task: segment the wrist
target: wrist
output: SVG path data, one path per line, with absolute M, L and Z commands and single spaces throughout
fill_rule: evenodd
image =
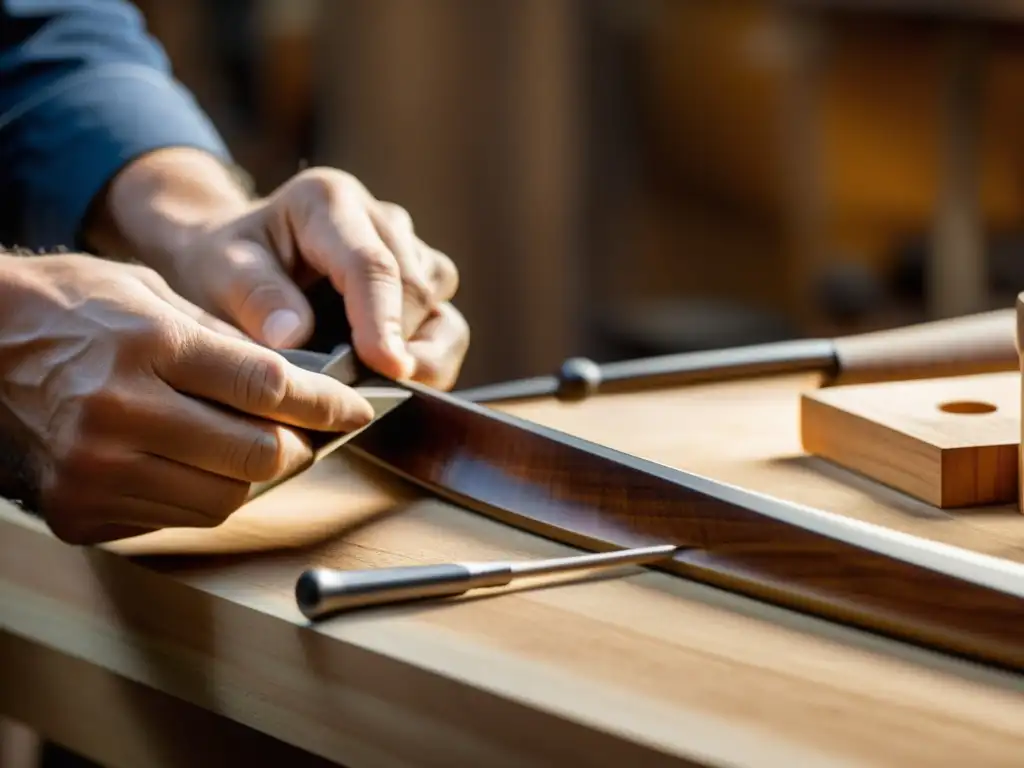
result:
M 237 174 L 218 159 L 202 151 L 188 148 L 170 148 L 153 152 L 136 159 L 116 176 L 96 204 L 86 228 L 85 237 L 89 248 L 100 255 L 138 261 L 166 275 L 190 249 L 190 244 L 199 236 L 223 222 L 245 214 L 253 205 L 252 196 Z

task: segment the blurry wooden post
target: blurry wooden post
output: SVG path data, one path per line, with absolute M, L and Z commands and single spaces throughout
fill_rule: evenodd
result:
M 221 106 L 226 103 L 226 84 L 215 54 L 217 41 L 210 20 L 209 10 L 203 0 L 176 0 L 172 3 L 155 0 L 132 0 L 145 17 L 147 28 L 160 42 L 172 63 L 175 76 L 185 84 L 201 104 L 224 129 L 222 124 L 226 116 Z
M 935 318 L 953 317 L 984 310 L 988 293 L 983 228 L 980 216 L 979 188 L 981 84 L 984 57 L 979 33 L 970 22 L 953 22 L 949 32 L 943 99 L 941 177 L 938 196 L 931 257 L 929 261 L 927 291 L 930 315 Z
M 987 309 L 989 301 L 983 225 L 980 209 L 981 93 L 985 55 L 984 25 L 1024 22 L 1024 6 L 992 0 L 956 3 L 939 0 L 879 0 L 870 4 L 859 0 L 782 0 L 800 14 L 816 14 L 826 21 L 837 22 L 845 15 L 864 14 L 908 14 L 946 24 L 948 31 L 941 120 L 940 182 L 933 219 L 931 250 L 926 287 L 929 315 L 935 318 L 956 316 Z M 805 59 L 805 64 L 813 66 L 813 59 Z
M 452 256 L 460 268 L 461 285 L 456 304 L 471 323 L 473 340 L 460 385 L 551 370 L 578 347 L 581 321 L 579 279 L 587 264 L 580 261 L 581 202 L 580 161 L 586 139 L 580 46 L 585 0 L 497 0 L 485 4 L 467 0 L 341 0 L 321 4 L 318 26 L 318 149 L 314 161 L 352 171 L 376 195 L 408 208 L 423 239 Z
M 828 265 L 830 254 L 826 251 L 828 218 L 822 120 L 822 92 L 827 61 L 829 29 L 815 9 L 788 8 L 787 22 L 791 55 L 787 87 L 788 107 L 782 116 L 785 125 L 782 134 L 786 145 L 781 149 L 787 173 L 784 182 L 789 198 L 787 229 L 792 257 L 788 260 L 789 280 L 789 298 L 796 320 L 806 327 L 813 327 L 819 315 L 815 294 L 816 283 Z
M 949 23 L 947 58 L 943 86 L 943 112 L 940 116 L 941 136 L 940 175 L 932 233 L 932 248 L 927 267 L 926 296 L 929 316 L 938 319 L 986 310 L 988 293 L 979 193 L 980 120 L 983 49 L 976 23 L 958 20 Z M 791 228 L 793 239 L 791 299 L 801 308 L 804 322 L 813 320 L 813 282 L 827 264 L 830 254 L 823 251 L 827 218 L 821 131 L 821 81 L 828 66 L 828 38 L 843 16 L 829 18 L 828 10 L 858 13 L 881 13 L 905 10 L 899 2 L 872 7 L 856 7 L 841 1 L 800 0 L 789 7 L 795 66 L 790 78 L 791 100 L 787 153 L 791 170 Z
M 257 106 L 264 151 L 264 165 L 254 175 L 276 186 L 297 172 L 312 101 L 313 57 L 309 46 L 316 37 L 316 30 L 322 4 L 319 0 L 259 0 L 254 8 L 255 66 L 257 74 Z

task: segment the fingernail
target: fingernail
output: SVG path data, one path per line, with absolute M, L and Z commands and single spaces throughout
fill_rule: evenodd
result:
M 300 328 L 302 323 L 301 319 L 297 313 L 292 310 L 285 309 L 274 311 L 268 316 L 263 325 L 263 334 L 267 343 L 274 347 L 283 347 L 293 340 Z

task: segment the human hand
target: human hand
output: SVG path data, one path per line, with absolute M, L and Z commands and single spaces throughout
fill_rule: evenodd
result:
M 191 150 L 164 150 L 138 160 L 115 183 L 110 202 L 122 229 L 132 229 L 132 222 L 159 220 L 188 221 L 162 240 L 175 245 L 153 249 L 146 241 L 159 226 L 135 225 L 137 251 L 165 276 L 174 291 L 238 327 L 257 340 L 275 348 L 298 347 L 311 335 L 314 317 L 301 289 L 318 277 L 326 277 L 344 299 L 355 350 L 365 364 L 389 378 L 415 380 L 444 390 L 454 386 L 469 345 L 469 327 L 451 302 L 458 288 L 458 271 L 449 258 L 417 237 L 410 216 L 399 206 L 377 200 L 355 177 L 331 168 L 314 168 L 301 172 L 264 199 L 242 205 L 210 204 L 230 196 L 216 180 L 220 164 Z M 155 249 L 165 252 L 160 258 L 146 259 Z M 138 210 L 142 199 L 149 211 Z
M 66 542 L 84 544 L 111 540 L 166 527 L 213 527 L 245 503 L 251 484 L 271 480 L 312 460 L 311 448 L 299 429 L 346 432 L 364 426 L 374 417 L 371 405 L 354 390 L 330 378 L 292 366 L 279 354 L 247 340 L 236 330 L 173 293 L 164 280 L 148 268 L 114 263 L 82 255 L 0 258 L 0 430 L 8 456 L 24 456 L 15 492 Z

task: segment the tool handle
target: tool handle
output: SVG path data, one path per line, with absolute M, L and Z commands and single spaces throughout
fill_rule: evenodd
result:
M 900 328 L 838 338 L 834 342 L 838 366 L 826 383 L 832 385 L 865 383 L 1013 371 L 1020 369 L 1016 341 L 1016 320 L 1014 310 L 1008 309 L 906 326 Z
M 556 396 L 563 401 L 581 400 L 599 392 L 623 392 L 769 375 L 823 370 L 834 366 L 834 350 L 831 341 L 816 339 L 799 339 L 786 341 L 722 349 L 681 353 L 607 363 L 600 365 L 585 357 L 568 358 L 557 373 Z
M 308 618 L 312 619 L 340 611 L 431 597 L 460 595 L 470 589 L 483 586 L 499 586 L 511 580 L 512 572 L 508 565 L 475 567 L 468 565 L 452 563 L 445 564 L 397 567 L 366 570 L 354 570 L 310 569 L 301 574 L 296 583 L 295 594 L 299 609 Z

